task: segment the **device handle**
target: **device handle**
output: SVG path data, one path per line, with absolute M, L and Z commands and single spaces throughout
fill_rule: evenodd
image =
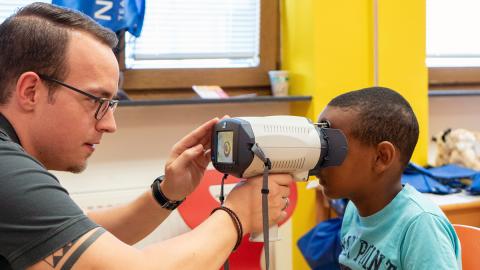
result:
M 278 234 L 278 225 L 274 225 L 274 226 L 269 227 L 269 241 L 272 242 L 276 241 L 281 240 L 281 239 Z M 263 233 L 251 233 L 249 240 L 252 242 L 263 242 Z

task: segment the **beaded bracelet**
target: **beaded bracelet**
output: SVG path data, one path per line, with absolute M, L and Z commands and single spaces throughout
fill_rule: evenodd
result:
M 241 242 L 243 235 L 243 230 L 242 225 L 238 216 L 230 209 L 224 206 L 220 206 L 212 210 L 211 214 L 218 210 L 222 210 L 228 213 L 232 220 L 235 226 L 235 228 L 237 232 L 237 240 L 233 250 L 234 251 L 238 248 L 241 243 Z

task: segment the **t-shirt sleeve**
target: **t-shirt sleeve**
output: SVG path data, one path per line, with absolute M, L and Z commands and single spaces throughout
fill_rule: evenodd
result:
M 424 213 L 415 218 L 407 229 L 405 238 L 402 244 L 401 254 L 402 269 L 418 270 L 423 269 L 447 270 L 461 269 L 461 263 L 460 244 L 453 228 L 445 218 L 429 213 Z
M 23 269 L 39 261 L 65 245 L 75 240 L 98 225 L 87 218 L 79 207 L 73 202 L 68 193 L 59 183 L 55 176 L 48 172 L 40 163 L 23 152 L 19 146 L 10 142 L 0 142 L 0 241 L 0 255 L 10 263 L 13 269 Z

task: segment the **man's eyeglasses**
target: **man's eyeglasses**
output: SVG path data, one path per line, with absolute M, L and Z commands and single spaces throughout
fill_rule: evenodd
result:
M 95 113 L 95 119 L 100 120 L 101 120 L 108 110 L 109 108 L 113 111 L 115 110 L 118 104 L 119 100 L 111 100 L 106 98 L 100 97 L 98 97 L 89 93 L 67 84 L 63 82 L 48 76 L 40 74 L 38 74 L 41 79 L 47 81 L 53 82 L 65 87 L 76 92 L 86 96 L 90 98 L 99 104 L 97 109 Z

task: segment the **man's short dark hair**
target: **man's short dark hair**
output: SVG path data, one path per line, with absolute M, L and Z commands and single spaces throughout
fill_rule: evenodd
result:
M 419 126 L 415 115 L 409 103 L 398 93 L 388 88 L 382 87 L 372 87 L 346 93 L 339 96 L 330 101 L 329 106 L 355 110 L 357 117 L 351 128 L 352 135 L 367 145 L 375 145 L 383 141 L 390 141 L 400 152 L 402 165 L 406 166 L 411 157 L 417 142 L 419 133 Z
M 0 105 L 6 104 L 11 96 L 13 86 L 21 74 L 28 71 L 40 73 L 62 80 L 68 75 L 68 69 L 66 63 L 66 52 L 70 38 L 69 31 L 80 31 L 90 34 L 100 42 L 112 48 L 116 47 L 118 40 L 115 33 L 101 26 L 84 14 L 45 3 L 33 3 L 20 9 L 14 14 L 6 19 L 0 26 Z

